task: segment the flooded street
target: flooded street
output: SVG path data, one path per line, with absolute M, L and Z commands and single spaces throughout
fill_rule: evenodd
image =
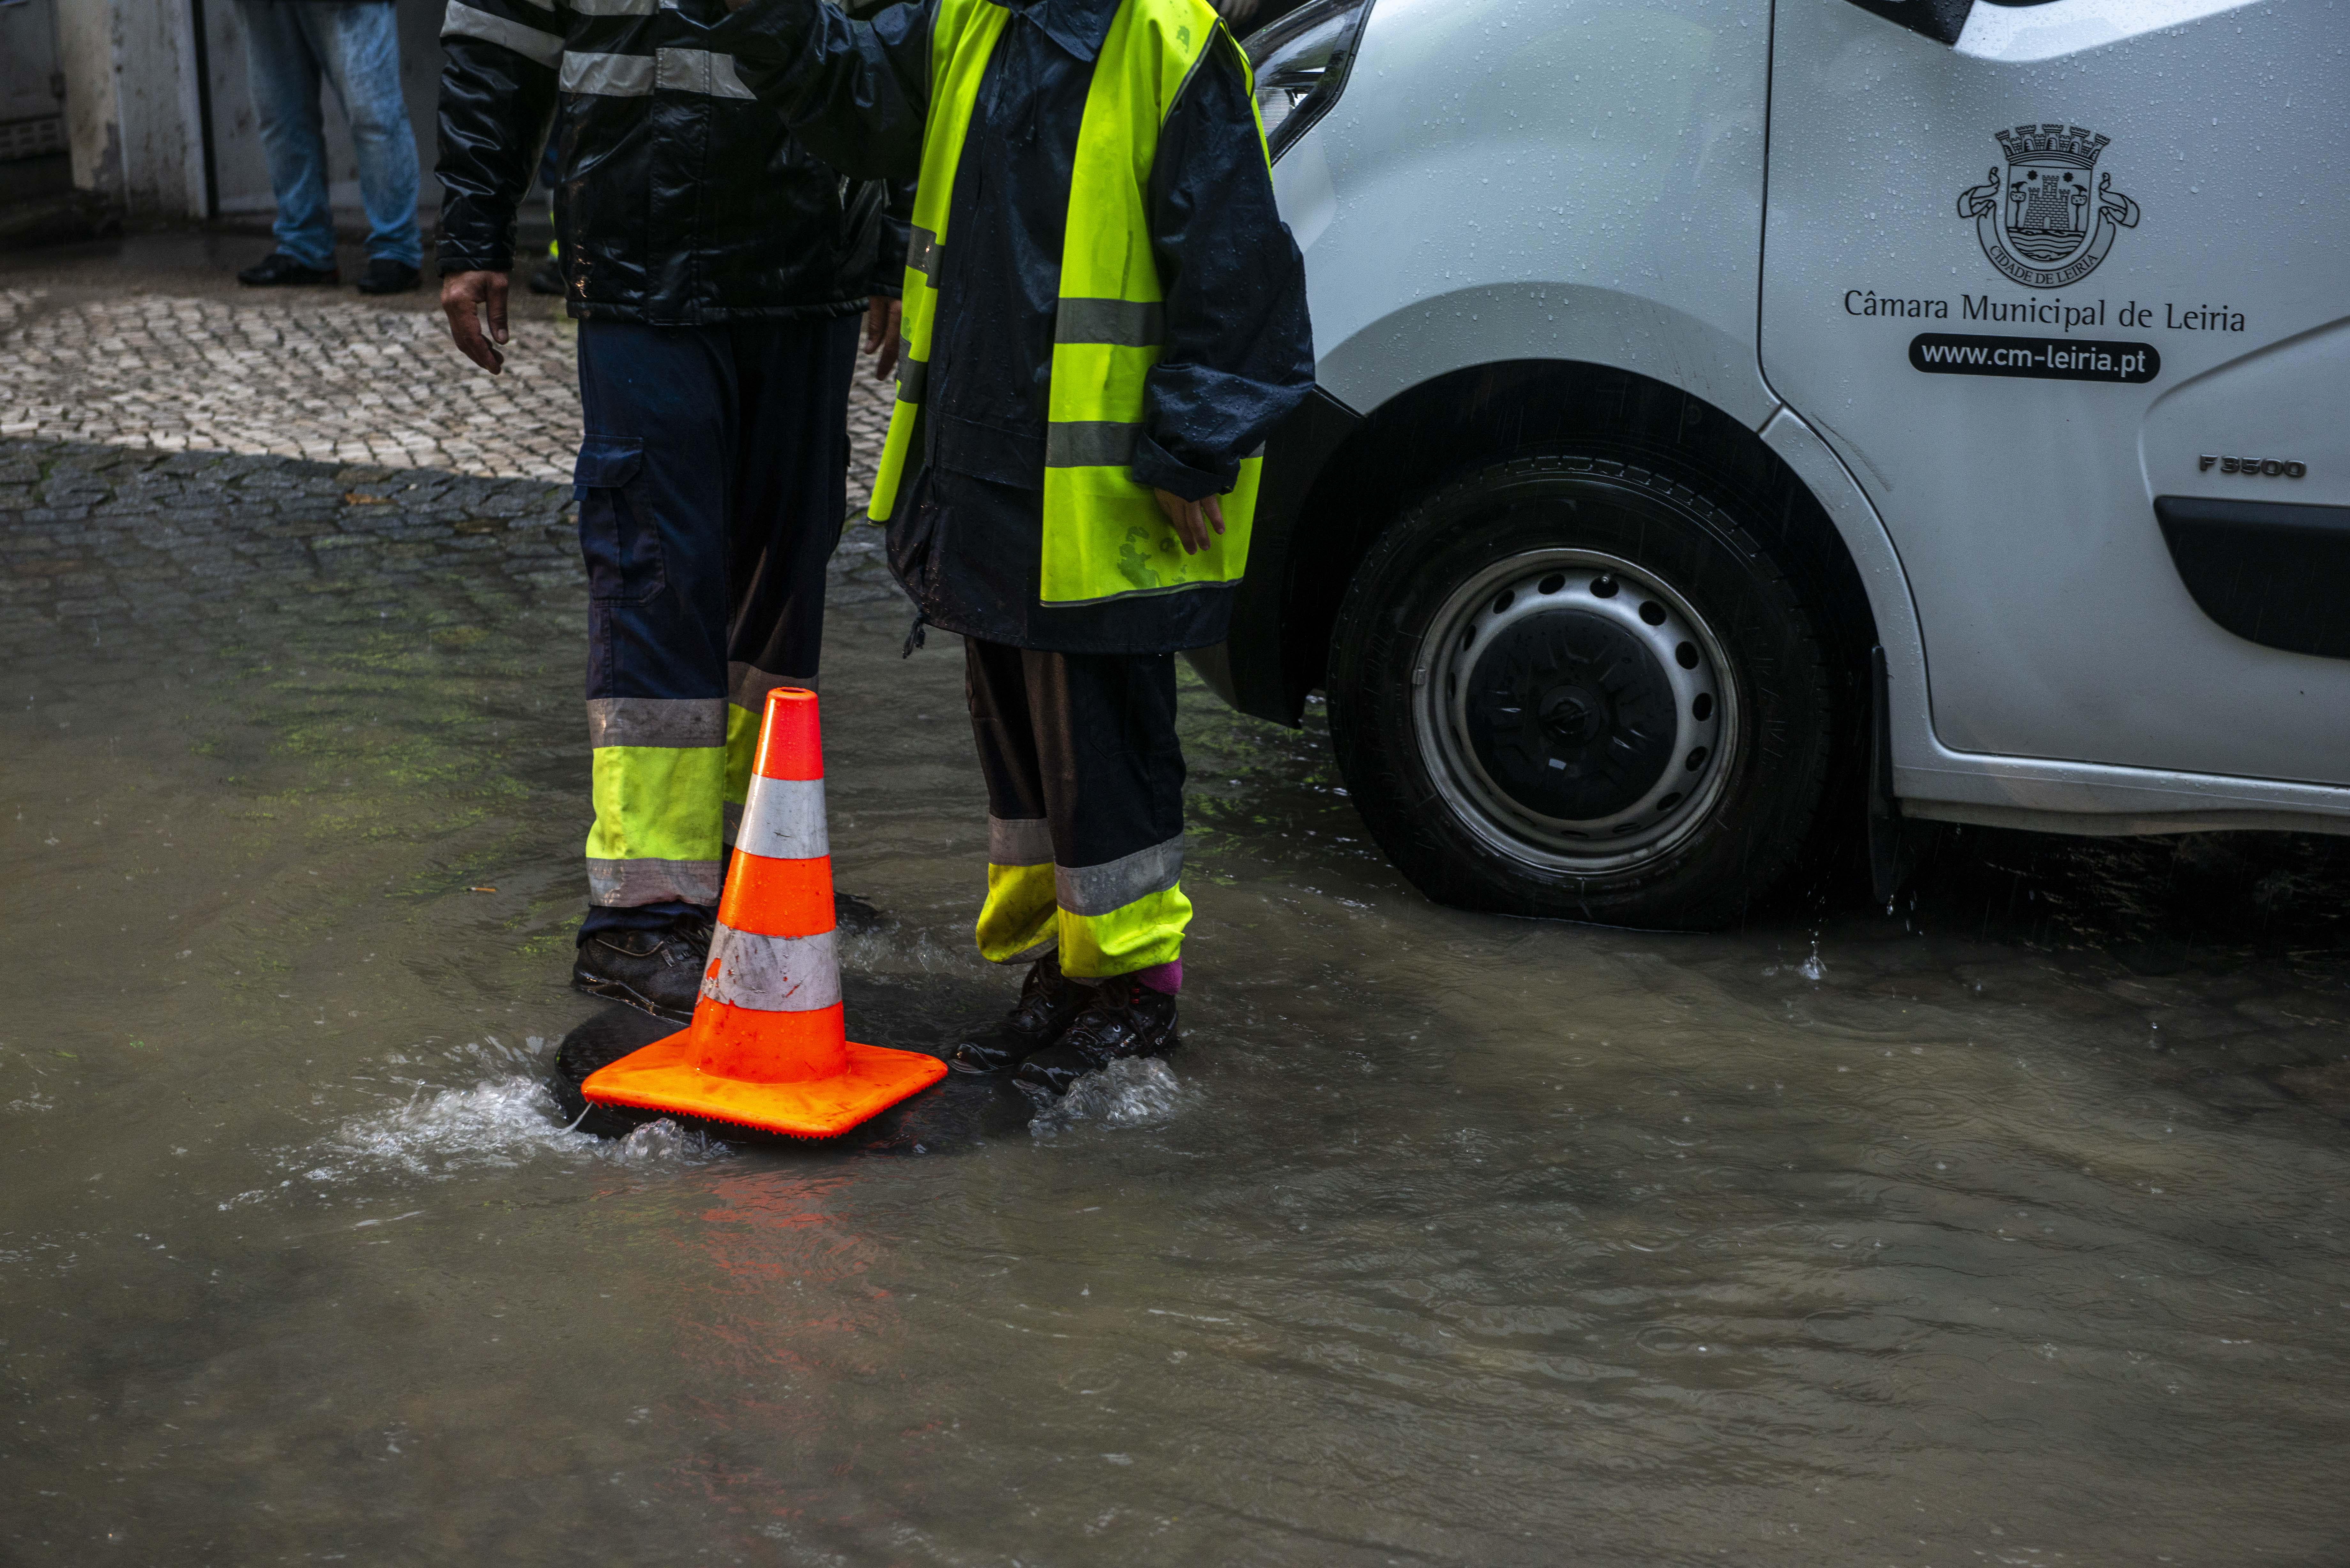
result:
M 660 1126 L 616 1144 L 566 1131 L 543 1085 L 557 1040 L 598 1008 L 566 987 L 587 819 L 578 577 L 565 488 L 541 482 L 16 441 L 0 443 L 0 698 L 8 970 L 0 985 L 0 1562 L 107 1563 L 2219 1563 L 2350 1560 L 2350 842 L 2262 837 L 2096 843 L 1968 831 L 1941 839 L 1896 915 L 1818 898 L 1742 931 L 1698 938 L 1512 921 L 1432 908 L 1367 845 L 1321 739 L 1235 717 L 1186 675 L 1194 924 L 1181 1053 L 1047 1119 L 969 1096 L 890 1152 L 717 1144 Z M 901 661 L 906 619 L 863 530 L 837 561 L 824 688 L 836 877 L 889 919 L 843 944 L 852 1038 L 933 1050 L 1011 991 L 970 949 L 986 831 L 952 639 Z

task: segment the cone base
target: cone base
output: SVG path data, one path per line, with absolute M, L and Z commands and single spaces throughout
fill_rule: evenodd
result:
M 579 1085 L 588 1102 L 731 1122 L 759 1130 L 814 1139 L 838 1136 L 945 1077 L 947 1067 L 941 1060 L 922 1054 L 848 1043 L 847 1071 L 828 1078 L 781 1083 L 756 1083 L 704 1074 L 699 1066 L 700 1053 L 687 1030 L 667 1036 L 596 1071 Z

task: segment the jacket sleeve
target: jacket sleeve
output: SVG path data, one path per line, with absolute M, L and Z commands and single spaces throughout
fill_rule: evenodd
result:
M 1162 355 L 1145 379 L 1144 426 L 1128 467 L 1136 481 L 1192 501 L 1231 490 L 1243 459 L 1257 451 L 1274 427 L 1304 400 L 1314 381 L 1314 360 L 1302 258 L 1278 212 L 1237 47 L 1220 28 L 1213 59 L 1193 73 L 1162 128 L 1149 193 L 1153 248 L 1164 296 Z
M 889 182 L 883 232 L 871 286 L 872 294 L 893 299 L 902 297 L 906 265 L 910 243 L 915 182 Z
M 868 21 L 854 18 L 819 0 L 751 0 L 708 32 L 712 47 L 733 54 L 754 94 L 783 116 L 795 136 L 822 160 L 850 177 L 910 182 L 919 173 L 929 86 L 931 0 L 889 5 Z
M 442 275 L 474 270 L 511 271 L 516 213 L 536 171 L 556 109 L 558 66 L 565 44 L 557 12 L 528 0 L 449 0 L 441 36 L 445 62 L 440 86 L 438 174 L 443 192 L 436 259 Z
M 915 182 L 909 180 L 887 182 L 880 240 L 869 286 L 873 295 L 895 299 L 902 296 L 905 266 L 911 236 Z M 887 8 L 886 0 L 847 0 L 843 7 L 852 18 L 868 21 Z

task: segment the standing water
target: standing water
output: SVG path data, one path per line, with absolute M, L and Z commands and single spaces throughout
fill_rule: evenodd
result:
M 1367 845 L 1318 741 L 1238 719 L 1187 687 L 1195 925 L 1180 1053 L 1122 1068 L 1037 1115 L 1023 1103 L 880 1149 L 723 1143 L 661 1122 L 613 1143 L 566 1129 L 542 1084 L 557 1040 L 597 1008 L 566 988 L 586 817 L 578 583 L 558 492 L 537 484 L 23 444 L 2 446 L 7 934 L 0 1021 L 0 1558 L 13 1563 L 309 1562 L 1091 1563 L 2318 1562 L 2350 1556 L 2350 1072 L 2341 926 L 2350 856 L 2295 838 L 2103 844 L 1974 833 L 1946 838 L 1897 915 L 1825 906 L 1711 938 L 1514 922 L 1430 907 Z M 910 659 L 866 538 L 838 562 L 825 683 L 836 876 L 889 918 L 843 944 L 853 1036 L 932 1050 L 1012 992 L 968 947 L 986 834 L 951 639 Z

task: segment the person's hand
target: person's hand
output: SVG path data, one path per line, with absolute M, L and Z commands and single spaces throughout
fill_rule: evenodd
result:
M 1163 489 L 1154 489 L 1153 493 L 1160 508 L 1173 527 L 1187 554 L 1196 554 L 1209 547 L 1211 542 L 1210 528 L 1218 536 L 1225 533 L 1225 524 L 1219 499 L 1212 494 L 1199 502 L 1188 502 Z
M 865 321 L 864 352 L 877 356 L 873 374 L 876 380 L 888 380 L 900 358 L 902 300 L 876 296 L 870 300 Z
M 503 272 L 475 270 L 452 274 L 442 280 L 441 301 L 457 347 L 469 358 L 493 375 L 500 374 L 504 358 L 497 346 L 508 341 L 507 307 L 509 275 Z M 486 316 L 486 337 L 480 317 Z

